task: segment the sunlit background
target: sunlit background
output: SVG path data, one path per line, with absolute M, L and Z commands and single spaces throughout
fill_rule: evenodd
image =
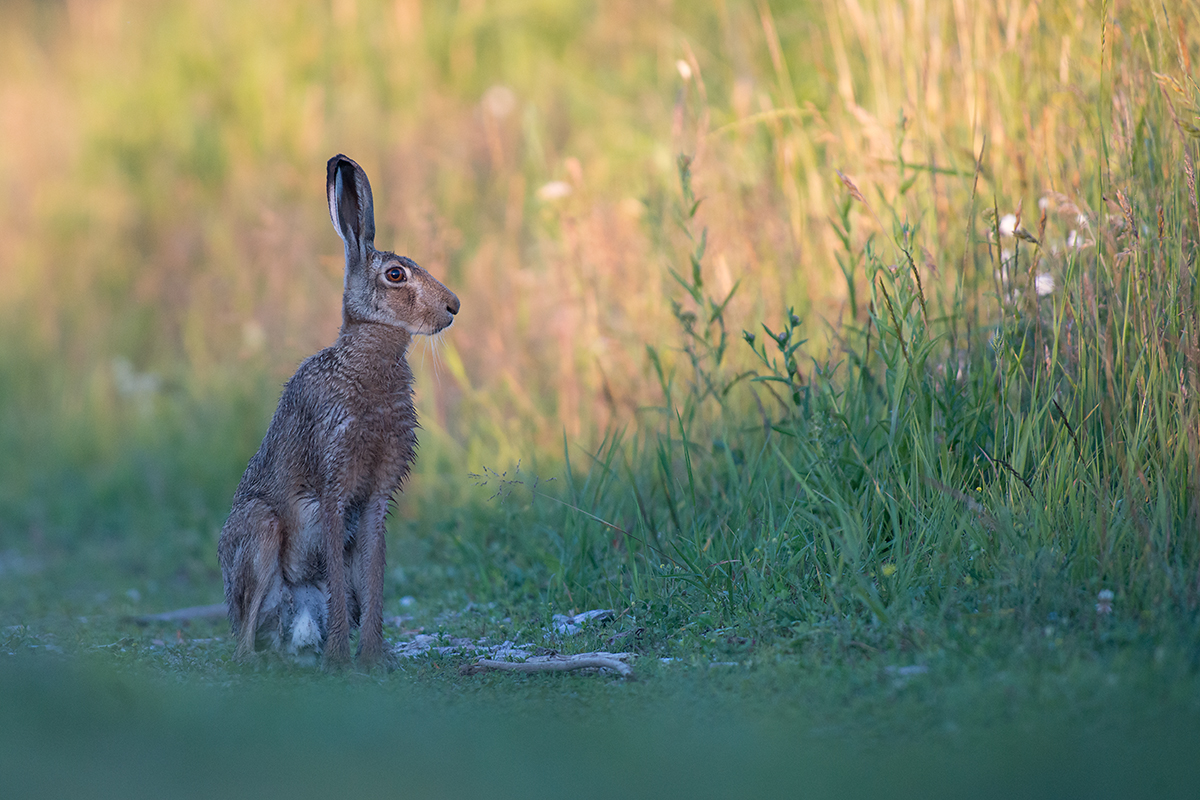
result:
M 34 358 L 62 370 L 78 404 L 153 403 L 156 392 L 209 392 L 264 373 L 281 382 L 303 357 L 333 341 L 340 318 L 341 251 L 323 203 L 324 162 L 340 151 L 363 163 L 374 185 L 380 244 L 417 259 L 461 296 L 464 311 L 445 337 L 413 350 L 425 423 L 501 462 L 568 437 L 590 440 L 611 425 L 628 425 L 657 397 L 644 345 L 670 346 L 676 333 L 667 298 L 683 294 L 667 270 L 679 260 L 677 155 L 692 156 L 699 225 L 708 227 L 706 266 L 716 295 L 738 286 L 729 319 L 751 331 L 794 305 L 816 343 L 846 314 L 846 283 L 833 256 L 840 245 L 829 221 L 848 194 L 839 169 L 877 209 L 852 208 L 860 240 L 890 224 L 889 203 L 924 227 L 924 249 L 913 255 L 932 284 L 972 272 L 987 253 L 964 253 L 972 193 L 1033 225 L 1050 196 L 1050 230 L 1062 240 L 1089 209 L 1078 193 L 1098 154 L 1077 135 L 1100 100 L 1100 17 L 1081 2 L 714 2 L 374 2 L 152 3 L 127 0 L 4 3 L 0 47 L 0 286 L 6 359 Z M 1107 30 L 1116 83 L 1129 89 L 1150 83 L 1138 32 L 1167 24 L 1149 8 L 1120 10 L 1129 24 Z M 1073 206 L 1059 230 L 1058 206 Z

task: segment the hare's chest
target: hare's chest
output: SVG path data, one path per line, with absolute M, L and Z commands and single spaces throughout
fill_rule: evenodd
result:
M 395 490 L 406 475 L 415 454 L 416 436 L 416 418 L 411 402 L 398 402 L 373 407 L 359 413 L 345 431 L 347 482 L 352 489 L 350 493 L 371 495 Z

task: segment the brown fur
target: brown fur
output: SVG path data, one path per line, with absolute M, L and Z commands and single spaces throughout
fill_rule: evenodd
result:
M 411 395 L 412 374 L 404 357 L 413 335 L 437 333 L 451 323 L 460 306 L 456 296 L 410 259 L 374 249 L 373 202 L 367 176 L 355 162 L 339 154 L 328 162 L 327 183 L 331 220 L 345 244 L 346 264 L 342 330 L 335 344 L 304 361 L 286 386 L 260 449 L 251 460 L 238 487 L 217 547 L 239 659 L 253 655 L 258 641 L 298 656 L 323 652 L 327 666 L 348 663 L 350 628 L 360 626 L 359 662 L 372 665 L 383 659 L 382 600 L 385 560 L 384 523 L 390 500 L 405 479 L 415 453 L 417 421 Z

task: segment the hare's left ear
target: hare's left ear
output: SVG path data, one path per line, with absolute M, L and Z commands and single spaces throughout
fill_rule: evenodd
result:
M 348 258 L 352 251 L 363 258 L 372 247 L 375 233 L 372 192 L 366 174 L 358 164 L 344 155 L 339 154 L 330 159 L 327 165 L 327 192 L 331 219 L 336 230 L 346 246 Z

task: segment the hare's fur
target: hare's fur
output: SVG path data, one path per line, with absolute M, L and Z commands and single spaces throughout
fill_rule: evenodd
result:
M 382 599 L 385 559 L 384 525 L 389 503 L 408 473 L 416 445 L 417 421 L 411 394 L 412 375 L 405 357 L 413 335 L 437 333 L 451 323 L 460 306 L 456 296 L 410 259 L 374 249 L 373 203 L 367 176 L 355 162 L 339 154 L 328 162 L 327 183 L 331 219 L 345 246 L 346 264 L 342 330 L 335 344 L 304 361 L 285 388 L 260 449 L 251 460 L 235 494 L 230 515 L 222 531 L 218 551 L 238 658 L 250 656 L 260 642 L 298 659 L 315 661 L 321 653 L 329 665 L 348 663 L 350 627 L 359 626 L 359 661 L 371 665 L 383 658 Z

